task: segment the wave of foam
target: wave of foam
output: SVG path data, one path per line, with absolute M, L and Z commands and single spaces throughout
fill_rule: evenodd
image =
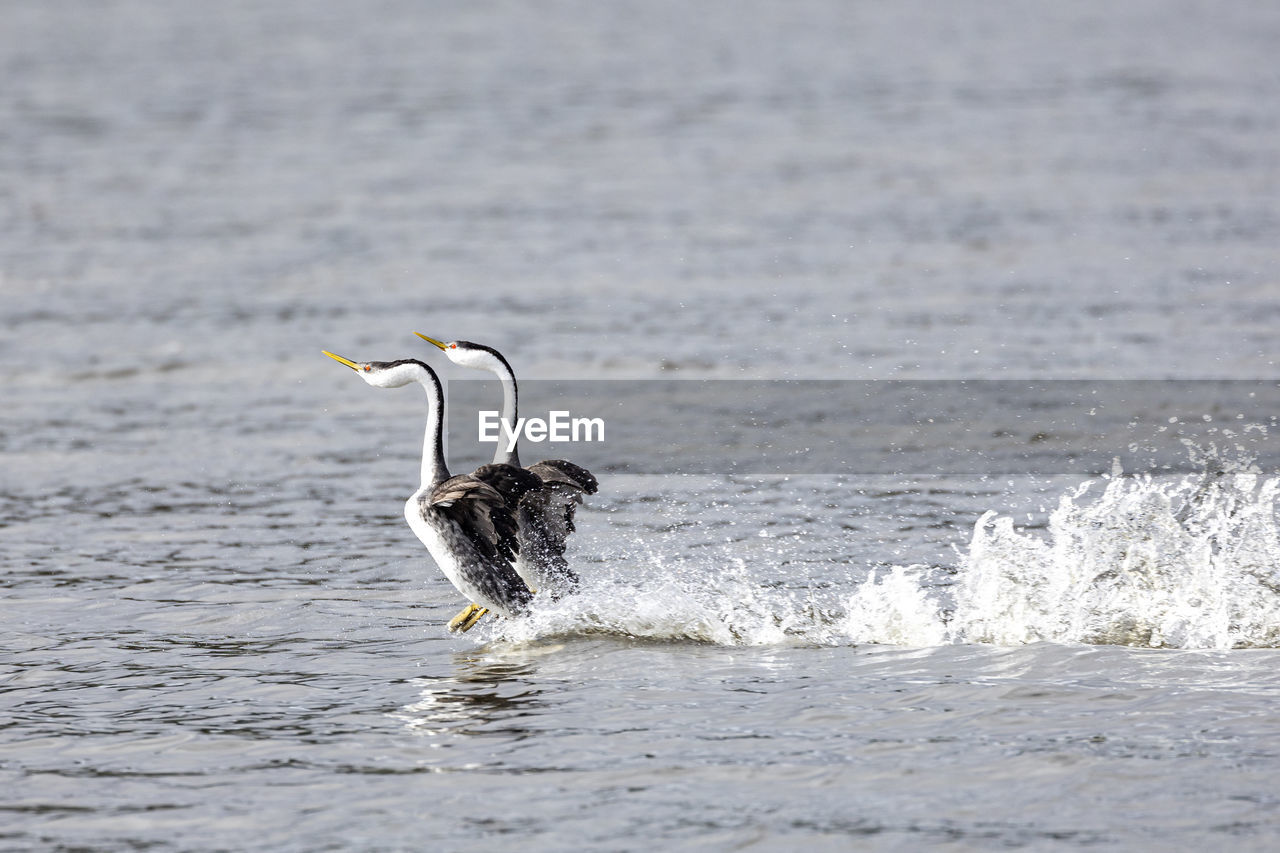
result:
M 597 577 L 578 594 L 557 602 L 540 602 L 529 617 L 491 626 L 486 637 L 516 643 L 552 636 L 604 633 L 654 640 L 685 640 L 730 645 L 881 643 L 921 647 L 960 642 L 1018 645 L 1040 641 L 1178 648 L 1280 647 L 1280 534 L 1276 514 L 1280 480 L 1210 460 L 1202 476 L 1164 483 L 1148 476 L 1119 476 L 1087 482 L 1061 496 L 1042 536 L 1016 528 L 1012 518 L 988 511 L 978 519 L 950 590 L 937 583 L 926 567 L 898 567 L 871 575 L 840 601 L 823 601 L 815 589 L 786 589 L 753 573 L 742 559 L 714 569 L 650 555 L 641 585 L 633 577 Z
M 802 596 L 764 586 L 752 576 L 745 561 L 737 560 L 711 574 L 681 566 L 652 565 L 642 585 L 614 575 L 584 580 L 582 591 L 558 601 L 538 601 L 530 616 L 493 625 L 491 637 L 512 642 L 527 642 L 546 636 L 585 634 L 620 634 L 646 640 L 683 640 L 729 645 L 771 645 L 795 641 L 826 644 L 835 641 L 816 607 Z
M 1084 499 L 1095 484 L 1088 482 L 1062 498 L 1051 516 L 1046 540 L 1016 530 L 1011 519 L 988 512 L 979 519 L 962 566 L 950 630 L 955 639 L 1011 645 L 1044 641 L 1182 648 L 1280 647 L 1280 539 L 1275 512 L 1280 479 L 1261 480 L 1255 473 L 1215 471 L 1167 485 L 1145 477 L 1113 477 L 1094 501 Z

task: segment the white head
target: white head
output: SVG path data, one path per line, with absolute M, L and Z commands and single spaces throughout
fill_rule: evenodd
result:
M 326 355 L 356 371 L 367 383 L 375 387 L 390 388 L 400 387 L 415 382 L 421 382 L 427 377 L 438 384 L 438 380 L 431 368 L 422 362 L 412 359 L 404 359 L 388 362 L 375 361 L 367 362 L 356 362 L 326 351 L 321 351 Z
M 483 345 L 461 340 L 444 342 L 433 339 L 420 333 L 415 334 L 442 350 L 451 361 L 460 366 L 481 370 L 485 370 L 499 374 L 512 373 L 510 366 L 496 350 Z

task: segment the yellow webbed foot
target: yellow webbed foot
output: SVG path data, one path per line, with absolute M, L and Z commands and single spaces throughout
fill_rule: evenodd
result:
M 448 628 L 450 632 L 465 632 L 469 630 L 488 612 L 487 608 L 471 603 L 449 621 Z

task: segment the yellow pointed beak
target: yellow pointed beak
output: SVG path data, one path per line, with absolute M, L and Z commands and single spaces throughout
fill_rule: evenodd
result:
M 347 366 L 354 370 L 359 370 L 358 365 L 354 362 L 341 356 L 335 354 L 327 351 L 322 351 L 324 355 L 325 355 Z
M 442 350 L 446 350 L 446 344 L 420 333 L 415 332 L 415 335 L 437 347 Z

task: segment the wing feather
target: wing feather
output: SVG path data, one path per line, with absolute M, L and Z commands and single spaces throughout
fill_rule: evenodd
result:
M 563 579 L 571 585 L 577 582 L 577 574 L 570 569 L 564 556 L 568 537 L 574 530 L 574 517 L 577 506 L 583 502 L 582 494 L 595 494 L 598 486 L 596 478 L 586 469 L 564 460 L 542 460 L 527 469 L 538 477 L 542 486 L 527 492 L 520 501 L 518 517 L 523 544 L 526 550 L 525 558 L 541 566 L 544 572 Z
M 544 460 L 529 467 L 529 471 L 539 476 L 543 483 L 565 485 L 588 495 L 597 493 L 598 481 L 587 469 L 565 460 Z
M 470 475 L 459 475 L 440 483 L 429 495 L 428 504 L 456 523 L 478 552 L 487 559 L 498 559 L 510 565 L 519 549 L 517 523 L 511 508 L 500 491 L 489 484 Z
M 538 488 L 542 485 L 542 479 L 532 472 L 523 468 L 503 463 L 485 464 L 471 473 L 472 477 L 485 483 L 500 493 L 509 506 L 514 507 L 518 505 L 521 498 L 530 490 Z

